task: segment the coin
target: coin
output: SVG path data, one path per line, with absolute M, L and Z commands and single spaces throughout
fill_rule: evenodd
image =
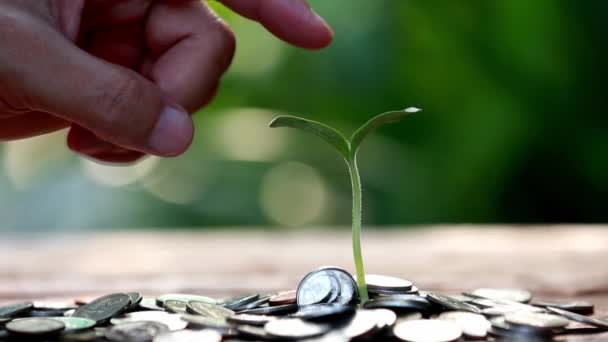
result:
M 354 306 L 338 304 L 316 304 L 300 307 L 297 312 L 291 315 L 291 317 L 305 319 L 303 320 L 315 321 L 330 320 L 340 318 L 354 314 L 355 310 Z
M 216 331 L 207 329 L 198 331 L 186 330 L 165 333 L 155 336 L 153 340 L 155 342 L 220 342 L 222 339 L 222 335 Z
M 164 309 L 169 312 L 172 313 L 185 313 L 187 310 L 187 303 L 181 301 L 175 300 L 166 300 L 164 303 Z
M 239 336 L 248 339 L 267 341 L 282 340 L 281 338 L 270 335 L 266 331 L 263 327 L 256 326 L 242 325 L 235 328 Z
M 105 332 L 101 332 L 96 330 L 89 330 L 71 332 L 67 332 L 63 334 L 61 340 L 67 342 L 92 342 L 97 341 L 105 336 Z
M 413 295 L 401 295 L 397 296 L 387 296 L 377 297 L 365 304 L 365 308 L 369 309 L 380 308 L 389 309 L 401 313 L 416 311 L 425 314 L 430 312 L 432 308 L 432 304 L 425 298 Z
M 208 303 L 197 301 L 189 301 L 186 307 L 187 312 L 208 317 L 219 318 L 225 318 L 234 315 L 234 311 L 219 305 L 208 304 Z
M 227 322 L 226 318 L 222 318 L 203 316 L 198 315 L 184 314 L 181 318 L 184 322 L 200 327 L 226 331 L 230 329 L 230 325 Z
M 588 315 L 593 314 L 594 310 L 594 305 L 590 303 L 586 302 L 572 301 L 574 302 L 554 302 L 542 301 L 538 301 L 531 304 L 542 308 L 552 307 L 576 313 L 583 315 Z
M 141 311 L 137 312 L 133 312 L 125 314 L 120 317 L 111 318 L 110 323 L 116 325 L 134 322 L 149 321 L 161 323 L 165 325 L 172 331 L 181 330 L 186 328 L 187 323 L 181 319 L 183 317 L 179 314 L 175 314 L 169 313 L 162 311 Z
M 65 311 L 78 308 L 73 301 L 33 301 L 33 309 L 39 310 L 54 311 L 52 310 L 61 311 Z
M 491 326 L 490 322 L 483 316 L 478 314 L 462 311 L 452 311 L 448 312 L 445 312 L 439 315 L 437 319 L 451 321 L 457 324 L 461 329 L 466 337 L 481 339 L 487 335 L 487 331 Z
M 391 290 L 379 288 L 372 288 L 368 289 L 370 294 L 381 295 L 402 295 L 400 294 L 407 295 L 417 295 L 419 294 L 419 290 L 416 286 L 412 286 L 411 289 L 407 290 Z
M 126 293 L 129 297 L 131 301 L 127 310 L 132 310 L 136 309 L 139 305 L 143 298 L 142 294 L 138 292 L 129 292 L 131 293 Z
M 33 303 L 31 302 L 25 302 L 21 303 L 17 303 L 5 306 L 0 307 L 0 317 L 13 317 L 18 315 L 23 314 L 29 311 L 33 308 Z
M 430 301 L 445 307 L 452 310 L 459 311 L 466 311 L 476 313 L 482 312 L 476 307 L 472 305 L 462 301 L 458 300 L 447 295 L 443 295 L 435 293 L 428 293 L 426 298 Z
M 164 302 L 167 300 L 174 300 L 181 301 L 186 303 L 190 301 L 200 301 L 205 302 L 211 304 L 217 304 L 217 301 L 215 299 L 203 296 L 198 295 L 180 294 L 164 294 L 156 298 L 156 304 L 161 307 L 164 307 Z
M 270 296 L 266 295 L 262 296 L 255 301 L 252 302 L 238 307 L 235 307 L 233 310 L 237 312 L 254 309 L 262 306 L 269 303 Z
M 138 307 L 139 308 L 148 310 L 163 311 L 164 309 L 156 304 L 156 298 L 148 297 L 143 297 L 141 301 L 139 302 Z
M 269 299 L 269 304 L 272 306 L 290 304 L 296 304 L 297 302 L 297 291 L 295 290 L 291 290 L 289 291 L 281 292 L 273 296 Z
M 13 334 L 19 335 L 30 336 L 51 335 L 64 330 L 65 326 L 62 322 L 46 318 L 21 318 L 19 319 L 15 319 L 9 322 L 5 326 L 6 330 Z
M 395 324 L 397 320 L 397 316 L 395 312 L 391 310 L 380 308 L 382 309 L 377 309 L 365 310 L 368 311 L 372 311 L 377 316 L 378 324 L 378 328 L 381 330 L 388 328 L 392 328 Z
M 329 266 L 321 268 L 306 275 L 299 285 L 297 291 L 297 304 L 300 306 L 323 303 L 337 303 L 347 305 L 353 304 L 358 302 L 358 289 L 355 281 L 351 274 L 344 270 L 334 267 Z
M 239 312 L 239 314 L 249 314 L 272 315 L 280 315 L 292 313 L 298 311 L 298 305 L 292 304 L 287 304 L 289 305 L 272 306 L 260 307 L 255 309 L 247 310 Z
M 329 327 L 326 325 L 315 324 L 296 318 L 291 318 L 287 319 L 281 319 L 268 322 L 264 327 L 265 330 L 269 335 L 281 338 L 290 339 L 297 339 L 308 338 L 322 335 L 328 331 Z
M 542 330 L 552 330 L 562 328 L 568 325 L 568 320 L 560 316 L 552 314 L 547 314 L 524 311 L 518 311 L 520 312 L 511 313 L 505 316 L 505 321 L 510 324 L 516 326 L 524 326 L 524 327 Z
M 497 300 L 508 300 L 523 303 L 527 303 L 531 300 L 532 296 L 530 292 L 526 290 L 521 289 L 501 288 L 480 288 L 471 292 L 463 293 L 464 295 L 473 297 L 474 298 L 485 298 Z
M 462 335 L 462 331 L 458 325 L 452 322 L 448 321 L 432 319 L 433 320 L 414 320 L 401 322 L 396 325 L 393 330 L 394 335 L 399 339 L 403 341 L 414 342 L 452 342 L 460 340 Z
M 558 308 L 548 307 L 547 309 L 552 312 L 562 316 L 570 320 L 577 322 L 582 323 L 603 329 L 608 330 L 608 322 L 594 318 L 582 315 L 572 312 L 564 310 Z
M 243 314 L 236 314 L 225 318 L 228 322 L 236 324 L 242 324 L 258 326 L 263 326 L 270 321 L 278 319 L 276 316 L 261 315 Z
M 130 303 L 130 298 L 127 294 L 118 293 L 101 297 L 77 309 L 71 317 L 79 317 L 92 319 L 98 323 L 102 323 L 124 311 Z
M 260 297 L 259 294 L 247 294 L 249 295 L 244 295 L 228 298 L 221 301 L 221 304 L 225 306 L 227 308 L 233 310 L 240 307 L 256 301 Z
M 96 324 L 95 320 L 85 318 L 75 317 L 68 317 L 59 316 L 55 317 L 48 317 L 49 319 L 56 320 L 62 322 L 65 326 L 65 331 L 73 332 L 76 331 L 89 329 L 95 326 Z
M 382 313 L 380 313 L 375 310 L 358 310 L 354 316 L 342 330 L 343 335 L 350 339 L 356 339 L 369 338 L 385 326 L 384 325 Z
M 372 274 L 365 275 L 365 280 L 370 290 L 375 289 L 379 289 L 391 291 L 407 291 L 411 290 L 413 286 L 412 282 L 404 279 L 382 275 Z
M 138 322 L 132 322 L 115 325 L 105 332 L 105 336 L 108 340 L 118 342 L 150 342 L 156 336 L 168 332 L 169 328 L 162 323 L 150 321 L 140 321 Z
M 2 326 L 7 323 L 11 321 L 14 318 L 8 317 L 0 317 L 0 326 Z

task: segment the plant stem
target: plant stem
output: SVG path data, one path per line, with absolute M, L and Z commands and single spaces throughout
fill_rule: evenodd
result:
M 347 162 L 350 173 L 352 186 L 353 207 L 352 214 L 352 235 L 353 249 L 356 272 L 357 283 L 359 288 L 360 304 L 361 305 L 365 304 L 368 300 L 368 294 L 367 285 L 365 279 L 365 274 L 361 249 L 361 230 L 362 220 L 361 216 L 362 208 L 362 196 L 360 178 L 355 156 L 347 160 Z

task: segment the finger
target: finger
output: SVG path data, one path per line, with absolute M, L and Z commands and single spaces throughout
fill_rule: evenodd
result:
M 6 49 L 0 52 L 0 70 L 8 67 L 8 74 L 17 74 L 21 76 L 14 85 L 27 92 L 31 100 L 30 107 L 40 111 L 48 112 L 80 125 L 92 131 L 100 138 L 126 148 L 162 156 L 174 156 L 183 153 L 191 143 L 193 134 L 193 125 L 188 113 L 183 109 L 164 100 L 164 95 L 158 87 L 140 75 L 126 68 L 115 65 L 94 57 L 81 50 L 51 28 L 41 25 L 23 25 L 13 30 L 16 34 L 1 36 L 7 39 L 6 46 L 21 47 L 24 41 L 28 42 L 28 49 Z
M 222 3 L 236 12 L 246 17 L 259 22 L 272 33 L 281 39 L 287 42 L 297 46 L 309 49 L 320 49 L 329 45 L 333 38 L 333 32 L 323 19 L 314 12 L 305 0 L 221 0 Z
M 225 24 L 200 1 L 166 1 L 156 3 L 150 12 L 146 33 L 147 43 L 151 53 L 142 67 L 142 72 L 155 82 L 169 98 L 177 102 L 191 112 L 195 111 L 210 101 L 216 90 L 219 80 L 230 64 L 234 55 L 235 45 L 234 37 Z
M 125 149 L 99 139 L 91 132 L 77 125 L 72 125 L 68 134 L 67 143 L 68 147 L 73 151 L 81 155 L 99 162 L 116 163 L 129 163 L 134 162 L 140 159 L 145 155 L 142 153 Z
M 32 112 L 26 114 L 0 119 L 0 141 L 8 141 L 28 138 L 61 130 L 69 126 L 69 123 L 46 113 L 36 112 Z

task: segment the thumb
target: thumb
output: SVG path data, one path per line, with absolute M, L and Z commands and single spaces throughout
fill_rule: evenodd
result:
M 51 28 L 34 28 L 30 26 L 25 33 L 19 31 L 22 36 L 12 42 L 21 48 L 22 53 L 12 54 L 18 58 L 11 61 L 19 73 L 20 88 L 32 109 L 47 112 L 75 123 L 89 130 L 101 139 L 129 149 L 160 156 L 174 156 L 183 153 L 191 143 L 193 136 L 193 125 L 191 119 L 185 110 L 165 99 L 160 89 L 153 83 L 131 70 L 99 59 L 82 50 Z M 0 50 L 0 62 L 4 58 Z

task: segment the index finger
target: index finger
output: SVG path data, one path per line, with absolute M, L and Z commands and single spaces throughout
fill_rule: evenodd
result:
M 323 19 L 315 13 L 305 0 L 218 0 L 234 11 L 250 19 L 257 21 L 277 37 L 289 43 L 303 48 L 312 49 L 320 49 L 329 45 L 333 38 L 333 33 L 331 29 Z

